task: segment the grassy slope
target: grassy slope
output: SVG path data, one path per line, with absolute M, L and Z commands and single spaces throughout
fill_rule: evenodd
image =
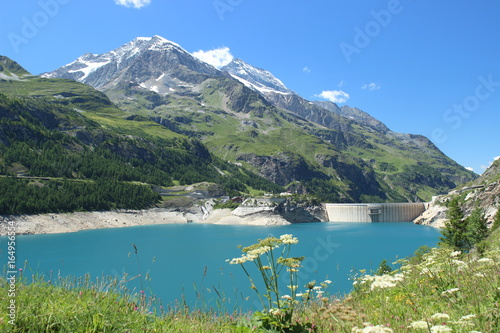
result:
M 232 168 L 230 176 L 235 175 L 240 178 L 237 168 L 218 161 L 212 161 L 212 156 L 193 156 L 199 153 L 203 153 L 203 147 L 197 147 L 195 142 L 183 135 L 178 134 L 146 118 L 136 117 L 130 120 L 130 114 L 125 112 L 118 108 L 102 93 L 86 85 L 69 80 L 59 79 L 45 79 L 37 77 L 31 77 L 23 80 L 0 80 L 0 91 L 11 96 L 32 97 L 32 104 L 28 98 L 25 104 L 30 105 L 29 110 L 36 117 L 41 117 L 45 123 L 58 123 L 57 128 L 53 128 L 55 134 L 47 130 L 41 124 L 33 125 L 23 117 L 13 122 L 7 119 L 16 118 L 15 113 L 22 111 L 9 110 L 8 106 L 3 112 L 2 117 L 6 117 L 4 126 L 7 131 L 7 140 L 18 140 L 8 131 L 27 128 L 37 133 L 36 137 L 43 141 L 54 141 L 53 136 L 60 131 L 69 135 L 66 141 L 71 141 L 71 145 L 61 146 L 61 149 L 68 149 L 67 154 L 71 156 L 81 154 L 82 149 L 81 142 L 73 138 L 75 133 L 85 131 L 97 141 L 94 145 L 117 150 L 118 154 L 142 154 L 147 158 L 153 154 L 156 158 L 164 159 L 163 166 L 182 165 L 182 163 L 194 163 L 194 165 L 186 165 L 189 179 L 196 179 L 192 182 L 214 180 L 219 173 L 209 163 L 214 163 L 224 170 Z M 29 174 L 29 170 L 17 162 L 11 165 L 1 166 L 4 161 L 0 160 L 0 170 L 4 169 L 13 172 L 23 172 Z M 20 102 L 13 102 L 13 105 L 24 105 Z M 38 113 L 36 105 L 44 110 Z M 130 168 L 129 162 L 122 166 Z M 56 176 L 52 174 L 44 174 L 41 176 Z M 184 177 L 179 170 L 177 176 Z M 278 192 L 283 189 L 276 187 Z M 152 171 L 143 169 L 146 173 Z M 239 187 L 245 190 L 245 185 Z M 177 180 L 176 175 L 171 175 Z
M 156 106 L 150 103 L 151 96 L 138 89 L 113 90 L 106 92 L 114 100 L 122 109 L 149 117 L 154 116 L 167 119 L 176 126 L 178 131 L 185 131 L 199 137 L 213 153 L 226 160 L 235 162 L 241 154 L 253 153 L 260 156 L 273 156 L 285 152 L 291 152 L 305 159 L 309 165 L 329 176 L 337 178 L 338 174 L 334 169 L 321 165 L 320 157 L 352 157 L 350 162 L 360 169 L 363 162 L 372 166 L 377 174 L 380 184 L 393 200 L 414 200 L 415 194 L 424 200 L 429 200 L 434 195 L 448 191 L 450 187 L 443 184 L 434 188 L 424 183 L 429 179 L 433 179 L 440 183 L 447 182 L 442 174 L 459 178 L 470 179 L 471 175 L 436 150 L 431 149 L 422 138 L 414 137 L 407 144 L 397 139 L 364 129 L 354 124 L 343 123 L 338 125 L 347 128 L 350 144 L 346 147 L 341 143 L 327 140 L 319 137 L 339 137 L 341 133 L 307 121 L 285 110 L 272 109 L 254 94 L 246 94 L 243 86 L 227 80 L 208 79 L 196 89 L 199 95 L 187 96 L 170 95 L 157 102 Z M 421 165 L 436 169 L 431 172 L 418 170 Z M 349 179 L 341 179 L 345 182 L 344 187 L 349 183 Z M 425 149 L 416 149 L 420 145 Z M 417 182 L 425 178 L 422 184 Z M 386 169 L 387 163 L 392 168 Z M 231 110 L 242 110 L 237 113 Z
M 364 131 L 354 124 L 350 137 L 359 143 L 345 147 L 320 139 L 316 134 L 318 130 L 338 135 L 337 131 L 321 128 L 284 110 L 270 112 L 259 98 L 250 99 L 243 108 L 250 112 L 232 112 L 228 95 L 234 95 L 244 88 L 213 80 L 207 80 L 200 89 L 200 96 L 169 96 L 157 101 L 158 95 L 134 89 L 132 95 L 128 89 L 107 92 L 111 96 L 117 96 L 117 108 L 103 93 L 82 84 L 69 80 L 32 77 L 24 81 L 10 81 L 0 80 L 0 91 L 13 95 L 40 97 L 49 101 L 73 106 L 88 118 L 117 133 L 136 136 L 149 139 L 159 138 L 170 141 L 188 136 L 197 136 L 216 155 L 227 161 L 236 162 L 238 157 L 242 154 L 250 153 L 262 156 L 271 156 L 286 152 L 291 152 L 303 158 L 310 166 L 339 181 L 339 173 L 334 169 L 322 166 L 318 158 L 341 157 L 352 156 L 351 162 L 357 168 L 363 168 L 362 163 L 367 163 L 373 167 L 384 191 L 395 201 L 414 199 L 414 193 L 424 200 L 428 200 L 439 192 L 448 191 L 447 187 L 436 188 L 423 184 L 419 184 L 409 191 L 401 186 L 411 187 L 417 178 L 428 175 L 413 171 L 409 172 L 414 179 L 401 180 L 399 176 L 419 163 L 437 168 L 445 169 L 436 162 L 436 156 L 429 156 L 406 149 L 394 139 L 389 145 L 375 133 Z M 148 119 L 150 117 L 159 117 L 168 119 L 177 125 L 179 134 Z M 349 188 L 349 180 L 341 178 L 342 184 L 335 187 L 344 192 Z M 139 115 L 144 117 L 137 121 L 130 120 L 130 115 Z M 257 171 L 253 166 L 242 162 L 248 168 Z M 387 163 L 392 169 L 384 168 Z M 369 143 L 372 148 L 366 148 Z
M 182 136 L 167 129 L 160 125 L 148 120 L 142 121 L 131 121 L 124 119 L 129 115 L 118 108 L 102 93 L 86 85 L 71 80 L 61 79 L 46 79 L 37 77 L 33 77 L 24 81 L 12 81 L 0 80 L 0 91 L 8 95 L 41 98 L 49 102 L 72 106 L 83 114 L 88 118 L 96 121 L 122 134 L 127 134 L 139 136 L 153 136 L 168 140 L 182 137 Z

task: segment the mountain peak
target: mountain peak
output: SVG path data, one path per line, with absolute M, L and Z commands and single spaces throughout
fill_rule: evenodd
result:
M 13 80 L 18 80 L 22 77 L 26 75 L 31 75 L 29 72 L 16 62 L 5 56 L 0 56 L 0 79 Z
M 221 68 L 222 71 L 225 71 L 248 87 L 264 94 L 272 93 L 289 94 L 294 94 L 294 92 L 289 89 L 277 78 L 273 74 L 266 70 L 253 66 L 238 58 L 233 58 L 229 64 Z
M 66 78 L 85 83 L 102 90 L 111 89 L 124 82 L 133 83 L 141 88 L 164 94 L 192 86 L 193 82 L 189 82 L 197 79 L 191 73 L 202 73 L 210 75 L 222 75 L 219 71 L 212 66 L 195 58 L 178 44 L 157 35 L 150 37 L 138 37 L 119 47 L 106 53 L 100 54 L 85 53 L 74 61 L 56 70 L 42 75 L 47 78 Z
M 141 44 L 145 42 L 148 47 L 148 49 L 154 49 L 161 50 L 162 48 L 169 47 L 173 46 L 185 51 L 180 45 L 167 39 L 163 37 L 158 35 L 155 35 L 151 37 L 138 37 L 134 39 L 134 40 L 129 43 L 134 44 Z

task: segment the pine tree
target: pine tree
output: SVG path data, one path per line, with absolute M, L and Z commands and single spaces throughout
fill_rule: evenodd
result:
M 375 274 L 378 275 L 382 275 L 387 274 L 393 271 L 392 267 L 388 265 L 387 261 L 385 258 L 380 264 L 378 269 Z
M 467 236 L 471 245 L 476 244 L 487 238 L 489 231 L 486 218 L 485 219 L 483 210 L 479 208 L 475 208 L 470 215 L 466 218 L 467 226 Z
M 458 198 L 453 198 L 450 202 L 448 206 L 447 217 L 448 219 L 443 230 L 441 231 L 442 237 L 440 237 L 440 243 L 445 244 L 451 246 L 456 250 L 467 251 L 470 249 L 470 244 L 468 240 L 467 233 L 467 222 L 464 218 L 464 215 L 459 205 Z
M 500 227 L 500 209 L 499 207 L 495 216 L 491 230 L 491 232 L 492 232 L 498 228 Z

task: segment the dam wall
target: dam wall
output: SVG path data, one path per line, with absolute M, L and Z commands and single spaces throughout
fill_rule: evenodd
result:
M 428 203 L 372 203 L 350 204 L 339 204 L 325 203 L 325 208 L 330 222 L 411 222 L 424 212 L 428 206 Z

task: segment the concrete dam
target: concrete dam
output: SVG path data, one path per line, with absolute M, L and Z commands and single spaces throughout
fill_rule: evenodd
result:
M 334 222 L 411 222 L 426 210 L 428 203 L 371 203 L 349 204 L 341 204 L 325 203 L 325 208 L 328 215 L 329 221 Z

